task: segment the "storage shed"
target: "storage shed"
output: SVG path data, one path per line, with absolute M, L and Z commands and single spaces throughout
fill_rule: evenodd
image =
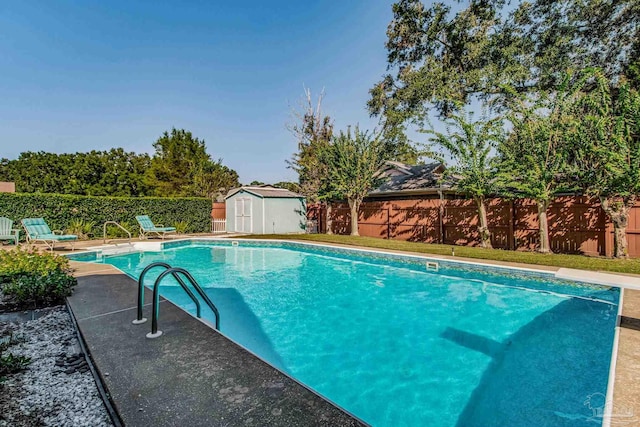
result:
M 226 232 L 238 232 L 260 234 L 270 234 L 301 233 L 305 232 L 306 222 L 306 207 L 305 198 L 301 195 L 288 190 L 269 186 L 244 186 L 230 191 L 225 198 L 226 206 Z

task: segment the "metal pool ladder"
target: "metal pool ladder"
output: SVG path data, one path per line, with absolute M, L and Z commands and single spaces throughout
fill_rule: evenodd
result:
M 107 236 L 107 225 L 111 224 L 116 226 L 127 233 L 128 237 L 128 242 L 130 246 L 131 244 L 132 236 L 130 232 L 116 221 L 106 221 L 103 225 L 103 244 L 106 244 Z
M 194 302 L 196 306 L 196 312 L 197 318 L 201 318 L 201 307 L 200 302 L 182 278 L 181 275 L 185 277 L 212 311 L 215 316 L 215 329 L 219 331 L 219 313 L 216 307 L 190 273 L 183 268 L 173 267 L 167 263 L 163 262 L 155 262 L 148 265 L 142 272 L 138 280 L 138 293 L 137 318 L 131 322 L 134 324 L 140 324 L 145 323 L 147 319 L 143 317 L 144 293 L 144 285 L 143 280 L 147 272 L 156 267 L 166 268 L 155 281 L 153 289 L 152 322 L 152 331 L 146 335 L 149 338 L 156 338 L 162 335 L 162 331 L 158 331 L 159 299 L 159 285 L 164 278 L 170 275 L 174 277 L 183 289 Z

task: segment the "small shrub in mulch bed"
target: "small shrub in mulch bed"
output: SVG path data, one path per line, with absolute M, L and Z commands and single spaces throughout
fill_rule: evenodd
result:
M 65 257 L 50 253 L 40 253 L 33 249 L 23 249 L 19 247 L 9 251 L 0 251 L 0 312 L 40 308 L 56 305 L 64 302 L 64 298 L 70 295 L 77 282 L 75 278 L 70 275 L 71 269 L 69 265 L 69 260 Z
M 19 356 L 7 351 L 9 347 L 20 342 L 24 341 L 24 337 L 16 336 L 10 332 L 5 336 L 0 336 L 0 385 L 4 380 L 6 375 L 12 374 L 20 371 L 26 368 L 30 362 L 30 358 L 25 356 Z

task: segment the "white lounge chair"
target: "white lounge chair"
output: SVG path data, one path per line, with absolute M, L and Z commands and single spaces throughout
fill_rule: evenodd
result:
M 140 239 L 145 239 L 150 233 L 154 233 L 163 239 L 167 233 L 176 233 L 176 227 L 162 227 L 162 224 L 157 224 L 160 226 L 156 226 L 151 220 L 148 215 L 141 215 L 136 217 L 136 221 L 137 220 L 140 226 L 140 234 L 139 232 Z
M 74 250 L 74 243 L 79 238 L 75 235 L 64 235 L 60 230 L 51 231 L 45 220 L 42 218 L 28 218 L 21 221 L 26 233 L 27 242 L 35 242 L 39 241 L 45 243 L 50 249 L 52 252 L 56 242 L 67 241 L 71 242 L 72 250 Z
M 0 240 L 13 240 L 15 245 L 18 245 L 19 241 L 19 229 L 13 229 L 13 222 L 11 219 L 4 217 L 0 217 Z

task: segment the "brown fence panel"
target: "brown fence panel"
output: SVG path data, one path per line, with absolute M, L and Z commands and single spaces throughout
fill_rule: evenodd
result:
M 552 251 L 562 253 L 576 253 L 590 255 L 605 255 L 606 224 L 607 218 L 597 199 L 585 197 L 559 197 L 550 205 L 547 213 L 549 224 L 550 243 Z M 536 219 L 536 228 L 539 223 Z
M 494 248 L 507 249 L 512 249 L 513 247 L 512 205 L 508 200 L 496 199 L 490 199 L 486 201 L 487 207 L 488 226 L 491 233 L 491 243 Z
M 628 247 L 629 251 L 629 256 L 634 257 L 640 257 L 640 203 L 637 203 L 634 208 L 631 209 L 629 216 L 629 220 L 627 230 Z
M 223 202 L 214 202 L 213 204 L 212 211 L 211 215 L 212 219 L 226 219 L 226 212 L 225 203 Z
M 537 207 L 534 201 L 525 199 L 514 200 L 513 213 L 514 233 L 515 249 L 520 250 L 535 250 L 539 243 L 539 237 L 537 211 Z
M 386 203 L 390 218 L 390 228 L 389 232 L 390 238 L 409 241 L 418 241 L 430 243 L 436 243 L 440 241 L 440 223 L 439 200 L 421 198 L 406 200 L 400 200 Z
M 350 211 L 349 207 L 341 204 L 332 205 L 331 215 L 332 225 L 332 232 L 335 234 L 350 234 L 351 224 L 350 215 Z
M 473 200 L 456 199 L 456 200 L 445 200 L 443 221 L 444 235 L 444 243 L 449 244 L 469 246 L 475 246 L 479 245 L 479 238 L 477 230 L 478 221 L 477 208 Z
M 434 243 L 475 246 L 479 245 L 477 227 L 478 223 L 477 206 L 472 199 L 445 199 L 424 197 L 420 198 L 363 203 L 359 212 L 359 234 L 365 236 Z M 560 253 L 577 253 L 589 255 L 611 255 L 613 239 L 613 229 L 598 200 L 583 196 L 565 196 L 556 198 L 547 210 L 551 250 Z M 539 245 L 538 215 L 535 201 L 527 199 L 510 200 L 496 199 L 487 200 L 488 225 L 492 235 L 493 248 L 524 250 L 535 250 Z M 630 257 L 640 257 L 640 202 L 630 212 L 627 234 Z M 349 205 L 341 203 L 332 205 L 332 229 L 335 234 L 349 234 L 351 225 Z M 318 219 L 323 231 L 324 209 L 311 207 L 308 212 L 310 219 Z
M 389 209 L 380 204 L 363 203 L 358 215 L 358 231 L 361 236 L 377 237 L 382 238 L 389 238 Z

